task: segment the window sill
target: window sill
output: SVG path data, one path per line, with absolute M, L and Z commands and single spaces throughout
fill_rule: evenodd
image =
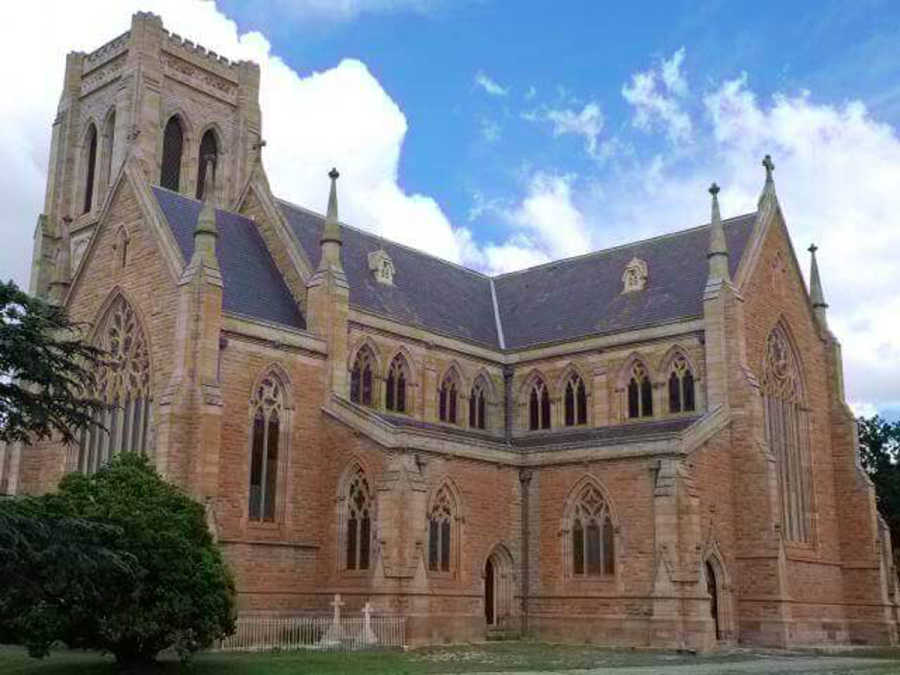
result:
M 347 578 L 363 579 L 372 576 L 372 568 L 361 570 L 357 569 L 355 570 L 343 569 L 340 573 L 342 577 Z

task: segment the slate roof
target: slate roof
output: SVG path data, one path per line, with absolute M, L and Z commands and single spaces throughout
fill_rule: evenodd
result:
M 707 253 L 709 242 L 709 225 L 691 229 L 499 276 L 494 279 L 506 348 L 513 349 L 542 343 L 572 339 L 593 334 L 621 331 L 702 314 L 702 297 L 708 274 Z M 729 253 L 730 270 L 734 275 L 752 231 L 757 214 L 753 213 L 723 221 Z M 645 290 L 622 294 L 622 274 L 629 261 L 635 257 L 644 260 L 648 267 L 648 281 Z
M 491 285 L 496 293 L 498 310 L 507 349 L 514 349 L 649 326 L 702 315 L 702 296 L 707 277 L 708 225 L 550 263 L 491 278 L 480 273 L 344 225 L 342 257 L 352 305 L 397 321 L 495 349 L 500 347 Z M 303 329 L 305 323 L 253 222 L 242 216 L 219 209 L 217 253 L 224 282 L 223 304 L 224 310 Z M 152 189 L 186 259 L 190 258 L 193 247 L 193 231 L 201 206 L 200 202 L 157 186 Z M 283 201 L 278 201 L 286 220 L 314 268 L 318 266 L 323 216 Z M 733 276 L 749 241 L 757 214 L 751 213 L 723 221 Z M 646 289 L 637 292 L 621 294 L 623 269 L 634 256 L 647 262 L 649 277 Z M 382 246 L 391 258 L 395 269 L 394 286 L 377 283 L 368 267 L 368 254 Z
M 416 325 L 441 333 L 495 348 L 499 347 L 489 277 L 351 227 L 342 226 L 342 260 L 349 287 L 349 303 L 403 323 Z M 324 217 L 280 200 L 281 210 L 315 269 L 321 256 L 319 241 L 324 222 Z M 391 258 L 395 269 L 394 286 L 377 283 L 368 266 L 368 254 L 382 247 Z
M 223 281 L 223 310 L 296 328 L 305 329 L 306 323 L 253 222 L 242 216 L 228 211 L 216 210 L 216 224 L 219 234 L 216 246 L 216 252 Z M 193 233 L 201 207 L 201 202 L 163 188 L 154 186 L 152 190 L 185 259 L 189 261 L 193 252 Z

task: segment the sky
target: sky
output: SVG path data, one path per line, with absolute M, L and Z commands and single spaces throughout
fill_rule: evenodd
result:
M 710 182 L 719 183 L 723 218 L 753 211 L 764 177 L 760 159 L 769 152 L 774 158 L 776 187 L 804 275 L 808 270 L 807 246 L 816 242 L 832 330 L 842 342 L 848 398 L 856 413 L 900 417 L 900 108 L 900 4 L 884 1 L 827 2 L 629 2 L 504 0 L 94 0 L 32 2 L 7 7 L 0 76 L 17 95 L 0 97 L 0 165 L 10 167 L 0 182 L 4 208 L 0 213 L 0 275 L 26 286 L 34 225 L 42 208 L 51 130 L 68 50 L 92 50 L 128 28 L 134 10 L 158 12 L 168 29 L 234 59 L 252 59 L 260 64 L 265 167 L 277 195 L 323 212 L 332 164 L 341 170 L 339 194 L 343 221 L 487 273 L 498 273 L 708 222 Z

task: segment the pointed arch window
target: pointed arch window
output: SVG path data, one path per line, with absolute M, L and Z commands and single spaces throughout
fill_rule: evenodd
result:
M 385 402 L 386 409 L 391 411 L 404 413 L 407 412 L 407 392 L 408 370 L 405 358 L 400 354 L 395 356 L 390 365 L 386 381 Z
M 695 398 L 694 377 L 687 359 L 682 355 L 678 355 L 673 359 L 668 380 L 669 404 L 669 413 L 691 412 L 695 410 Z
M 628 383 L 627 390 L 628 418 L 650 417 L 653 415 L 652 385 L 646 369 L 641 362 L 637 361 L 632 366 L 631 375 Z
M 428 567 L 430 571 L 450 572 L 452 567 L 453 529 L 452 523 L 455 515 L 455 505 L 454 500 L 449 490 L 445 484 L 436 494 L 429 516 Z
M 351 373 L 350 397 L 352 402 L 371 407 L 373 403 L 373 373 L 375 364 L 374 355 L 368 346 L 364 345 L 357 353 Z
M 483 381 L 479 378 L 473 386 L 470 398 L 469 407 L 469 425 L 471 428 L 482 429 L 486 429 L 486 406 L 485 385 Z
M 367 478 L 361 467 L 356 467 L 348 483 L 347 489 L 345 514 L 346 520 L 344 548 L 345 556 L 345 569 L 350 570 L 366 570 L 370 568 L 371 549 L 374 515 L 372 491 Z
M 783 535 L 787 541 L 808 542 L 811 537 L 812 492 L 809 453 L 809 424 L 808 413 L 803 404 L 803 393 L 799 362 L 784 326 L 778 323 L 767 338 L 763 365 L 762 390 L 763 394 L 766 438 L 770 452 L 775 456 L 778 474 Z
M 204 199 L 204 192 L 208 159 L 212 159 L 213 165 L 213 178 L 217 170 L 218 156 L 218 146 L 215 133 L 212 129 L 208 129 L 203 135 L 200 144 L 198 160 L 198 178 L 196 192 L 196 197 L 199 201 Z
M 249 489 L 249 519 L 256 521 L 275 521 L 279 471 L 279 446 L 285 409 L 284 389 L 280 381 L 275 375 L 271 373 L 262 379 L 254 394 L 251 404 L 252 418 L 252 430 Z
M 97 143 L 97 131 L 95 126 L 92 122 L 88 129 L 86 140 L 86 153 L 85 157 L 86 161 L 83 210 L 83 214 L 91 211 L 93 204 L 94 187 L 96 167 Z
M 578 374 L 573 372 L 566 381 L 564 396 L 564 422 L 566 426 L 582 425 L 587 423 L 587 408 L 586 389 L 583 380 Z
M 612 575 L 615 571 L 615 543 L 614 528 L 608 506 L 598 487 L 588 484 L 580 491 L 571 510 L 570 535 L 571 540 L 570 551 L 570 570 L 575 577 L 586 577 Z
M 177 192 L 180 188 L 180 177 L 183 147 L 183 131 L 182 126 L 177 116 L 172 116 L 168 121 L 164 129 L 160 184 L 163 187 Z
M 76 454 L 72 457 L 69 469 L 89 474 L 95 472 L 114 455 L 124 451 L 149 453 L 151 441 L 152 407 L 150 356 L 146 334 L 134 309 L 122 295 L 117 295 L 99 322 L 94 344 L 106 354 L 95 375 L 95 397 L 105 403 L 104 409 L 97 412 L 92 425 L 81 432 Z
M 551 425 L 550 420 L 550 403 L 549 394 L 546 385 L 542 379 L 536 378 L 530 389 L 529 398 L 529 430 L 549 429 Z
M 459 379 L 455 371 L 451 369 L 443 379 L 439 393 L 439 419 L 444 422 L 455 424 L 457 423 L 457 416 L 459 388 L 458 383 Z

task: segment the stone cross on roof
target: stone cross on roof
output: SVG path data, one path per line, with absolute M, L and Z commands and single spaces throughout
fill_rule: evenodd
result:
M 775 168 L 774 162 L 772 160 L 770 155 L 767 153 L 762 161 L 762 164 L 765 168 L 766 172 L 766 178 L 767 182 L 771 182 L 773 178 L 772 174 Z

